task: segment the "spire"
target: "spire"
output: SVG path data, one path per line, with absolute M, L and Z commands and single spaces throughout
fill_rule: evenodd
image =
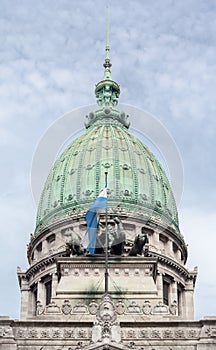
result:
M 108 6 L 106 9 L 106 50 L 105 48 L 106 54 L 105 61 L 103 65 L 105 69 L 104 76 L 104 80 L 108 79 L 111 80 L 112 80 L 111 73 L 110 69 L 112 65 L 110 61 L 109 52 L 109 28 L 108 11 Z
M 98 105 L 101 106 L 113 106 L 117 105 L 120 92 L 120 88 L 118 84 L 114 81 L 112 80 L 111 71 L 110 69 L 112 65 L 110 61 L 109 51 L 109 32 L 108 11 L 108 7 L 106 10 L 106 46 L 105 50 L 106 52 L 105 61 L 103 65 L 105 69 L 104 73 L 103 80 L 96 84 L 95 93 Z

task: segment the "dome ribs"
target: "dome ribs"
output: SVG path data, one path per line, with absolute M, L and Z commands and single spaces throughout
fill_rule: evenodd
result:
M 95 176 L 95 186 L 96 190 L 95 197 L 97 197 L 102 189 L 101 187 L 100 189 L 100 183 L 102 187 L 104 187 L 104 185 L 102 186 L 102 183 L 103 179 L 100 179 L 100 175 L 101 159 L 101 154 L 103 139 L 104 126 L 103 126 L 99 129 L 99 133 L 98 140 L 96 150 L 96 159 Z
M 132 142 L 135 143 L 136 143 L 135 139 L 133 140 L 130 133 L 125 132 L 125 140 L 129 151 L 129 155 L 132 166 L 131 172 L 132 172 L 133 185 L 134 191 L 134 199 L 136 204 L 138 201 L 138 181 L 137 170 L 137 166 L 135 160 L 134 151 L 132 147 L 131 140 L 132 138 Z
M 118 199 L 120 198 L 120 180 L 119 157 L 118 146 L 116 136 L 114 129 L 116 130 L 118 128 L 111 126 L 110 125 L 112 135 L 113 149 L 113 157 L 114 167 L 113 174 L 114 174 L 113 178 L 115 178 L 116 182 L 116 188 L 114 188 L 115 194 L 115 198 Z
M 77 201 L 80 201 L 81 199 L 82 182 L 81 184 L 82 176 L 82 174 L 84 162 L 85 155 L 87 150 L 87 148 L 89 141 L 92 136 L 93 133 L 95 133 L 95 128 L 94 128 L 90 130 L 89 131 L 90 135 L 87 136 L 89 136 L 88 138 L 84 138 L 83 142 L 83 146 L 80 152 L 79 162 L 78 163 L 77 180 L 76 192 L 77 194 Z
M 117 117 L 124 114 L 112 108 L 108 109 L 100 109 L 94 112 L 97 118 L 87 129 L 86 132 L 73 141 L 56 161 L 48 176 L 41 198 L 38 210 L 36 232 L 47 226 L 41 226 L 41 223 L 48 225 L 66 220 L 66 214 L 82 217 L 91 203 L 104 187 L 104 173 L 108 170 L 109 206 L 110 212 L 116 212 L 118 204 L 121 208 L 121 212 L 133 217 L 140 217 L 156 225 L 173 228 L 179 234 L 177 209 L 170 185 L 164 171 L 157 159 L 144 143 L 133 134 L 129 132 L 127 127 Z

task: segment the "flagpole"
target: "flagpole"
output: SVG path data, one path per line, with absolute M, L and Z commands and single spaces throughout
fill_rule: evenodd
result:
M 105 294 L 109 293 L 108 292 L 108 228 L 107 230 L 108 224 L 108 211 L 106 206 L 106 210 L 105 227 Z M 105 172 L 105 188 L 107 188 L 107 180 L 108 172 Z

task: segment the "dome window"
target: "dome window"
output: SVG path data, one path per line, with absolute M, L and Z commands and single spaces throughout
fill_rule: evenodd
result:
M 125 190 L 124 192 L 124 196 L 130 196 L 130 194 L 129 190 Z
M 107 108 L 104 110 L 105 114 L 110 114 L 110 110 L 111 109 Z
M 109 168 L 113 165 L 111 164 L 107 162 L 107 164 L 106 162 L 103 166 L 106 168 Z
M 167 208 L 167 212 L 172 218 L 172 214 L 171 210 Z
M 167 184 L 165 183 L 162 185 L 167 189 L 165 190 L 169 190 L 169 188 Z
M 129 170 L 130 168 L 127 164 L 123 164 L 123 169 L 125 170 Z
M 84 193 L 85 196 L 90 196 L 93 192 L 94 191 L 88 190 L 87 189 Z
M 146 172 L 142 167 L 141 169 L 137 169 L 139 170 L 141 174 L 145 174 Z
M 148 156 L 148 159 L 152 162 L 154 162 L 154 159 L 152 157 Z
M 127 148 L 123 147 L 121 147 L 120 150 L 124 152 L 128 150 Z
M 90 152 L 91 152 L 96 149 L 95 148 L 95 147 L 91 147 L 87 150 Z
M 146 194 L 142 194 L 140 195 L 143 200 L 147 200 L 148 198 Z
M 41 242 L 37 245 L 36 249 L 38 253 L 39 251 L 39 254 L 42 250 L 42 242 Z
M 52 235 L 49 235 L 46 239 L 48 243 L 50 243 L 54 242 L 56 238 L 55 234 L 50 234 Z
M 161 201 L 157 200 L 156 203 L 157 206 L 161 208 L 162 206 Z
M 69 175 L 73 175 L 74 174 L 76 170 L 72 168 L 70 171 Z
M 86 170 L 90 170 L 95 166 L 90 164 L 89 164 L 86 166 Z
M 164 243 L 166 244 L 168 242 L 168 238 L 164 235 L 163 234 L 159 234 L 159 240 Z

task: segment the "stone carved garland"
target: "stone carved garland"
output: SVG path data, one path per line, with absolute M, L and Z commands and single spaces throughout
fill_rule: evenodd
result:
M 200 330 L 193 328 L 188 329 L 183 327 L 167 328 L 146 327 L 141 329 L 131 328 L 125 329 L 121 329 L 121 336 L 122 340 L 127 339 L 131 340 L 140 339 L 156 339 L 160 340 L 175 339 L 195 339 L 199 338 L 200 334 Z M 53 328 L 52 327 L 45 329 L 38 327 L 34 328 L 18 327 L 15 332 L 15 338 L 20 339 L 75 339 L 82 339 L 86 342 L 91 340 L 92 333 L 90 329 L 80 328 L 79 327 L 62 329 L 57 327 Z M 101 338 L 110 338 L 112 335 L 112 327 L 118 327 L 115 322 L 105 320 L 100 325 L 101 329 Z M 8 327 L 0 327 L 0 337 L 5 337 L 12 336 L 12 330 Z M 210 337 L 214 336 L 212 330 L 208 334 L 209 338 Z M 108 312 L 109 316 L 113 319 L 111 314 L 110 316 L 110 309 Z M 104 320 L 104 313 L 102 317 Z M 96 321 L 96 328 L 98 324 Z M 105 314 L 105 318 L 106 320 L 106 312 Z
M 7 326 L 8 327 L 0 327 L 0 338 L 7 337 L 13 336 L 12 335 L 12 330 L 11 328 Z
M 30 338 L 37 339 L 35 338 L 42 339 L 54 339 L 52 338 L 59 339 L 75 339 L 79 338 L 84 339 L 88 339 L 91 337 L 91 333 L 89 329 L 85 329 L 77 327 L 73 328 L 74 329 L 68 328 L 63 329 L 61 328 L 62 327 L 58 328 L 54 327 L 56 328 L 50 328 L 46 329 L 42 328 L 20 328 L 16 329 L 15 336 L 17 338 L 21 338 L 26 339 Z
M 174 300 L 170 307 L 164 304 L 160 301 L 153 307 L 149 300 L 145 300 L 143 306 L 141 306 L 134 301 L 127 305 L 122 300 L 118 300 L 114 306 L 116 314 L 120 315 L 127 314 L 143 314 L 147 316 L 150 315 L 177 315 L 177 302 Z M 45 308 L 40 301 L 37 301 L 37 315 L 53 314 L 57 314 L 61 313 L 65 315 L 76 314 L 87 314 L 96 315 L 98 311 L 99 305 L 95 300 L 92 300 L 88 306 L 81 302 L 79 302 L 75 305 L 73 307 L 68 299 L 65 299 L 63 305 L 60 307 L 53 302 L 48 305 Z
M 164 329 L 152 328 L 148 327 L 150 328 L 136 329 L 132 328 L 130 329 L 122 330 L 122 338 L 131 339 L 138 339 L 136 338 L 143 339 L 185 339 L 187 338 L 192 339 L 199 338 L 199 331 L 198 329 L 176 328 L 168 328 Z
M 216 338 L 216 327 L 208 327 L 205 332 L 208 337 L 211 337 Z

